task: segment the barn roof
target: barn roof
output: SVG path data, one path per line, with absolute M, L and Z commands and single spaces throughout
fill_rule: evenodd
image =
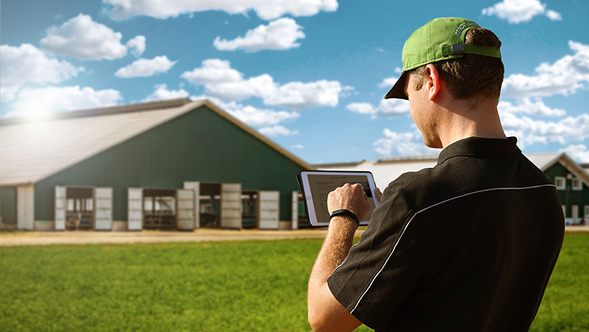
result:
M 391 182 L 404 173 L 414 171 L 418 171 L 424 168 L 430 168 L 436 166 L 438 155 L 422 155 L 420 156 L 388 157 L 381 158 L 376 161 L 365 161 L 314 165 L 317 169 L 324 170 L 366 170 L 372 172 L 378 187 L 384 188 Z M 564 152 L 550 153 L 526 154 L 527 158 L 543 171 L 545 171 L 553 165 L 558 162 L 566 166 L 576 177 L 581 178 L 589 187 L 589 173 L 575 162 Z
M 174 118 L 203 106 L 207 107 L 243 129 L 304 168 L 310 169 L 314 168 L 270 140 L 266 137 L 207 100 L 192 101 L 187 98 L 88 110 L 56 113 L 47 118 L 34 120 L 23 118 L 10 118 L 0 119 L 0 186 L 30 184 L 62 171 L 88 158 L 132 138 Z

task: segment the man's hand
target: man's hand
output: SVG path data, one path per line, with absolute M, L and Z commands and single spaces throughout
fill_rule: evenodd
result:
M 327 200 L 328 210 L 331 213 L 336 210 L 343 209 L 349 210 L 357 216 L 360 221 L 362 221 L 368 212 L 370 208 L 368 200 L 369 199 L 364 192 L 364 187 L 360 184 L 346 184 L 343 186 L 338 188 L 330 193 Z

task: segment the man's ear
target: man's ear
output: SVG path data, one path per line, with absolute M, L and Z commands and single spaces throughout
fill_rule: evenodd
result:
M 432 64 L 428 64 L 425 69 L 426 73 L 426 81 L 425 83 L 429 98 L 430 101 L 434 101 L 436 97 L 442 88 L 442 81 L 439 73 L 436 67 Z

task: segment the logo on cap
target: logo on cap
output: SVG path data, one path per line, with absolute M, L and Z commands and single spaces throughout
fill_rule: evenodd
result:
M 467 25 L 468 24 L 464 23 L 460 24 L 458 28 L 457 27 L 455 34 L 457 35 L 455 36 L 460 36 L 462 32 L 466 27 L 469 27 L 475 25 L 479 26 L 478 25 L 478 24 L 474 22 L 472 22 Z

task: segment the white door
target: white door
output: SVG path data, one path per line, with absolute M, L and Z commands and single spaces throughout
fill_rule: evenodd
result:
M 112 188 L 94 188 L 95 212 L 94 216 L 95 220 L 95 230 L 112 230 L 112 209 L 113 199 Z
M 260 191 L 258 196 L 259 202 L 259 229 L 279 229 L 279 211 L 280 191 Z
M 128 188 L 128 230 L 142 230 L 143 214 L 143 188 Z
M 65 230 L 65 224 L 66 218 L 65 214 L 66 208 L 66 187 L 60 186 L 56 186 L 55 189 L 55 230 Z
M 200 190 L 200 183 L 198 182 L 184 182 L 184 189 L 192 189 L 194 193 L 194 200 L 193 204 L 194 208 L 194 228 L 200 228 L 200 206 L 199 202 Z
M 292 229 L 298 229 L 298 204 L 299 200 L 300 192 L 296 191 L 292 191 L 292 212 L 291 216 L 292 224 Z
M 576 224 L 580 222 L 579 212 L 579 208 L 577 205 L 573 205 L 572 208 L 572 223 Z
M 241 189 L 241 184 L 233 184 L 223 183 L 221 186 L 221 214 L 220 212 L 221 227 L 225 228 L 242 229 L 242 212 Z
M 190 189 L 177 189 L 177 228 L 180 230 L 192 230 L 195 228 L 194 223 L 194 190 Z
M 17 187 L 17 225 L 18 229 L 34 230 L 34 186 L 21 186 Z

